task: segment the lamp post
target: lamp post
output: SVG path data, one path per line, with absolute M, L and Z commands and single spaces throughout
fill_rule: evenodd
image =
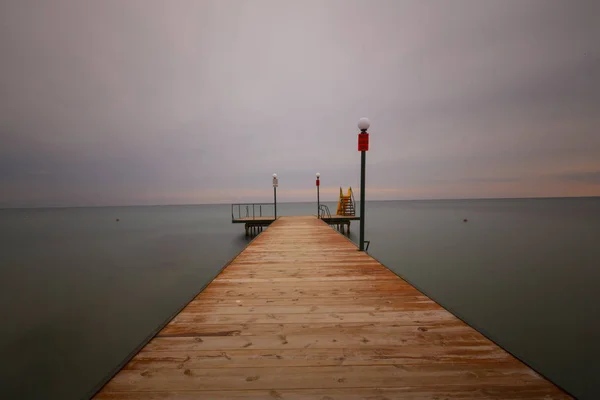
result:
M 273 180 L 274 196 L 274 218 L 276 221 L 277 217 L 277 206 L 276 195 L 278 184 L 277 174 L 275 173 L 271 176 L 273 176 Z
M 319 191 L 320 187 L 320 173 L 317 172 L 316 175 L 316 182 L 317 194 L 317 198 L 318 208 L 317 217 L 320 218 L 320 195 Z
M 368 151 L 369 145 L 369 135 L 366 130 L 370 127 L 370 121 L 364 117 L 358 121 L 358 127 L 361 131 L 358 135 L 358 149 L 361 153 L 361 183 L 360 206 L 360 224 L 359 247 L 359 251 L 364 251 L 364 242 L 365 220 L 365 178 L 366 151 Z

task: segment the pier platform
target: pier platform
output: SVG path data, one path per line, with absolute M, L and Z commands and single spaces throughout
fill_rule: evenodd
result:
M 258 236 L 200 293 L 106 383 L 93 398 L 106 400 L 159 399 L 286 399 L 354 400 L 361 399 L 557 399 L 570 398 L 567 394 L 426 296 L 364 252 L 358 252 L 355 244 L 320 220 L 310 217 L 280 217 Z
M 237 224 L 244 223 L 245 232 L 246 236 L 258 234 L 266 227 L 276 220 L 274 213 L 274 204 L 270 203 L 240 203 L 240 204 L 231 204 L 231 213 L 232 223 Z M 270 212 L 274 215 L 269 215 Z M 265 215 L 262 214 L 264 210 Z
M 351 221 L 360 221 L 360 217 L 352 215 L 322 215 L 320 218 L 326 223 L 337 229 L 339 231 L 348 235 L 350 234 L 350 229 Z

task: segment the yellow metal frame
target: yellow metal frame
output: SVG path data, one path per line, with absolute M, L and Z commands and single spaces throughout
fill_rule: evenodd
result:
M 352 204 L 352 208 L 354 208 L 353 199 L 353 194 L 351 186 L 348 190 L 346 195 L 343 194 L 343 190 L 340 186 L 340 195 L 338 203 L 336 215 L 346 215 L 347 204 Z

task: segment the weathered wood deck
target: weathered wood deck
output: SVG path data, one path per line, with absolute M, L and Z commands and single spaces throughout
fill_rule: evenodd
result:
M 274 216 L 264 216 L 266 217 L 260 216 L 256 216 L 258 217 L 246 217 L 236 218 L 232 219 L 232 223 L 246 223 L 257 222 L 255 223 L 264 222 L 268 222 L 270 223 L 275 221 L 275 220 Z
M 359 252 L 354 244 L 314 217 L 281 217 L 261 234 L 119 372 L 96 395 L 96 399 L 330 399 L 465 398 L 472 399 L 495 398 L 569 398 L 565 393 L 448 312 L 365 253 Z

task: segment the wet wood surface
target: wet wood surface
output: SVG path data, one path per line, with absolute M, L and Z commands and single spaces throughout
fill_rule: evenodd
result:
M 558 388 L 434 302 L 365 253 L 359 252 L 353 243 L 314 217 L 281 217 L 260 235 L 221 272 L 214 281 L 191 302 L 96 394 L 95 399 L 318 399 L 322 400 L 343 399 L 508 399 L 571 398 Z

